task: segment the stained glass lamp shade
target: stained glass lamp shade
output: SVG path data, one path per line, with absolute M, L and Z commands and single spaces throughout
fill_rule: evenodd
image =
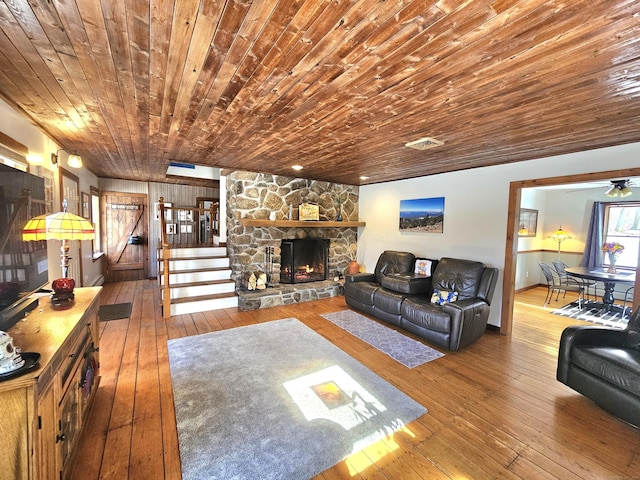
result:
M 29 220 L 22 231 L 22 237 L 24 241 L 55 240 L 59 240 L 62 242 L 61 249 L 61 256 L 62 278 L 68 278 L 69 260 L 69 246 L 68 242 L 71 240 L 90 240 L 94 238 L 95 234 L 93 226 L 89 221 L 79 216 L 66 212 L 66 200 L 63 204 L 63 211 L 57 213 L 46 215 L 40 215 Z M 55 284 L 56 280 L 54 282 L 54 290 L 56 290 Z

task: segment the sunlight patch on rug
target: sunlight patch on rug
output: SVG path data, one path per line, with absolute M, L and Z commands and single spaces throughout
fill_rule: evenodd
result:
M 408 368 L 413 368 L 444 356 L 444 354 L 422 343 L 351 310 L 345 310 L 322 315 L 321 316 L 381 351 Z

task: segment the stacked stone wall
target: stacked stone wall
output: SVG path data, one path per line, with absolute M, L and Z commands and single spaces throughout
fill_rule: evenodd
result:
M 298 206 L 303 203 L 317 204 L 319 208 L 319 220 L 335 221 L 341 209 L 343 221 L 358 221 L 358 206 L 359 188 L 355 186 L 251 172 L 236 171 L 227 174 L 227 248 L 232 270 L 232 277 L 235 281 L 237 290 L 246 286 L 246 279 L 251 273 L 264 272 L 270 275 L 269 284 L 274 285 L 280 283 L 280 244 L 282 239 L 297 238 L 326 238 L 330 240 L 328 265 L 328 277 L 331 278 L 339 272 L 343 273 L 351 258 L 350 246 L 357 244 L 357 227 L 311 227 L 307 228 L 289 227 L 248 227 L 241 224 L 242 218 L 269 219 L 273 211 L 277 220 L 298 220 Z

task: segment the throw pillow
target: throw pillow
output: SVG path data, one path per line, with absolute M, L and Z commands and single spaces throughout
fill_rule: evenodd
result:
M 431 260 L 419 258 L 415 259 L 415 268 L 414 273 L 421 275 L 427 276 L 431 276 L 431 267 L 432 263 Z
M 431 303 L 438 305 L 443 305 L 443 304 L 456 301 L 458 296 L 458 292 L 446 290 L 442 290 L 435 288 L 432 295 L 431 299 Z

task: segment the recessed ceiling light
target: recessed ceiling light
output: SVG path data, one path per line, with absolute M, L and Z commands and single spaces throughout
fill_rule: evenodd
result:
M 367 176 L 360 176 L 360 180 L 367 180 L 370 178 Z
M 291 168 L 297 171 L 299 171 L 303 169 L 303 166 L 299 165 L 293 165 Z

